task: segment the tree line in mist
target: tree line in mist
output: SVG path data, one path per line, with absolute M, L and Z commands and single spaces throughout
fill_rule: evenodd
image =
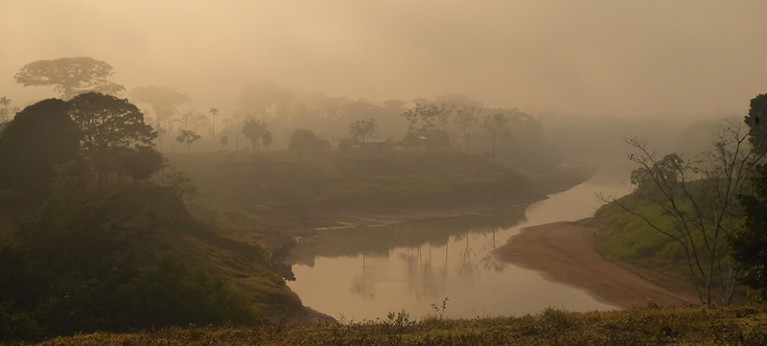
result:
M 378 104 L 361 99 L 357 100 L 296 91 L 268 82 L 254 83 L 244 88 L 240 95 L 232 95 L 238 106 L 232 109 L 224 109 L 213 105 L 199 108 L 185 92 L 166 86 L 139 86 L 129 90 L 109 79 L 113 72 L 109 63 L 87 57 L 35 61 L 22 67 L 15 77 L 22 86 L 51 86 L 65 101 L 87 90 L 127 96 L 130 102 L 141 108 L 147 122 L 157 134 L 156 149 L 166 152 L 231 150 L 286 149 L 311 150 L 346 149 L 398 149 L 408 148 L 451 149 L 474 153 L 503 162 L 517 161 L 536 168 L 551 167 L 556 161 L 556 150 L 549 142 L 539 120 L 515 108 L 488 108 L 478 101 L 462 95 L 443 95 L 432 99 L 390 100 Z M 19 110 L 9 106 L 11 101 L 4 96 L 1 120 L 8 120 Z

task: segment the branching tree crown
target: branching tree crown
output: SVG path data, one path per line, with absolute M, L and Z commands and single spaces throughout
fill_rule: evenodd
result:
M 177 135 L 176 140 L 180 143 L 186 143 L 189 152 L 191 149 L 191 144 L 203 137 L 198 134 L 192 130 L 182 129 L 181 129 L 178 136 Z
M 673 153 L 660 157 L 655 151 L 650 149 L 644 140 L 633 138 L 626 141 L 636 150 L 628 158 L 639 166 L 632 172 L 631 181 L 637 188 L 633 196 L 662 210 L 662 215 L 650 215 L 627 204 L 621 199 L 608 202 L 644 221 L 649 228 L 666 236 L 680 246 L 684 252 L 691 281 L 697 289 L 701 303 L 710 304 L 714 303 L 729 304 L 732 300 L 735 290 L 737 274 L 729 255 L 729 239 L 740 224 L 741 209 L 736 197 L 744 191 L 748 177 L 752 175 L 752 169 L 761 159 L 761 155 L 750 150 L 746 142 L 747 136 L 740 125 L 729 123 L 716 133 L 713 147 L 696 158 L 685 160 Z
M 183 104 L 191 102 L 188 95 L 170 87 L 148 86 L 133 88 L 130 93 L 130 97 L 136 100 L 150 105 L 154 111 L 156 120 L 155 124 L 158 131 L 162 127 L 163 123 L 172 117 L 177 107 Z
M 30 63 L 21 68 L 15 76 L 16 81 L 24 86 L 53 86 L 55 91 L 61 94 L 64 99 L 69 99 L 80 93 L 92 91 L 114 94 L 123 91 L 124 87 L 107 79 L 113 74 L 113 67 L 106 62 L 88 57 L 75 57 L 71 58 L 62 58 L 50 60 L 41 60 Z
M 78 95 L 69 102 L 68 114 L 79 127 L 82 133 L 82 141 L 81 150 L 83 154 L 91 163 L 98 173 L 99 183 L 103 184 L 109 172 L 119 171 L 118 155 L 127 150 L 131 150 L 135 146 L 151 146 L 157 135 L 150 126 L 144 123 L 143 115 L 137 107 L 125 99 L 120 99 L 114 96 L 93 92 Z
M 46 194 L 53 179 L 55 166 L 67 161 L 76 159 L 79 147 L 81 133 L 76 124 L 66 115 L 67 106 L 64 101 L 57 99 L 47 99 L 27 107 L 18 114 L 8 125 L 0 137 L 0 190 L 5 189 L 15 190 L 32 199 L 38 198 Z
M 143 114 L 138 108 L 126 99 L 120 99 L 114 96 L 93 92 L 81 94 L 70 101 L 69 115 L 79 126 L 83 134 L 83 148 L 86 152 L 107 151 L 112 148 L 128 148 L 134 145 L 151 145 L 153 140 L 157 135 L 150 125 L 145 124 Z

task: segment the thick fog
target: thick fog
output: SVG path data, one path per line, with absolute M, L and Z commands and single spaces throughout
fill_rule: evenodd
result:
M 508 1 L 380 1 L 376 0 L 332 1 L 211 1 L 193 0 L 161 1 L 35 1 L 4 1 L 0 3 L 0 30 L 4 37 L 0 53 L 0 93 L 22 106 L 54 93 L 46 87 L 21 87 L 12 79 L 17 70 L 33 60 L 88 56 L 110 63 L 116 71 L 113 80 L 129 89 L 145 85 L 167 85 L 190 94 L 194 106 L 234 109 L 244 87 L 255 81 L 270 81 L 290 89 L 381 102 L 390 99 L 410 99 L 460 92 L 494 107 L 517 107 L 529 113 L 628 115 L 745 113 L 750 97 L 765 91 L 767 76 L 767 27 L 763 22 L 767 1 Z

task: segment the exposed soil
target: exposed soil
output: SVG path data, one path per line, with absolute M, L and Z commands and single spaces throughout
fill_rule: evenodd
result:
M 544 273 L 549 279 L 584 289 L 602 301 L 622 308 L 646 305 L 650 300 L 662 306 L 674 306 L 698 303 L 697 295 L 693 286 L 685 282 L 684 278 L 676 277 L 626 264 L 609 261 L 598 254 L 595 247 L 595 235 L 598 230 L 586 221 L 578 222 L 561 222 L 525 228 L 519 235 L 513 237 L 503 246 L 496 250 L 496 255 L 502 260 Z

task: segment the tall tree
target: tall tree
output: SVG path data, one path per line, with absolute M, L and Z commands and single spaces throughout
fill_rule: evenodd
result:
M 212 136 L 216 137 L 214 136 L 216 135 L 215 131 L 215 126 L 216 118 L 219 112 L 219 111 L 217 108 L 213 107 L 208 111 L 211 115 Z
M 41 60 L 30 63 L 22 67 L 15 76 L 16 81 L 24 86 L 53 86 L 55 91 L 61 94 L 64 99 L 69 99 L 80 93 L 92 91 L 114 94 L 123 91 L 124 87 L 107 79 L 114 73 L 112 66 L 105 62 L 88 57 L 75 57 L 71 58 L 62 58 L 50 60 Z
M 469 150 L 469 143 L 474 134 L 475 125 L 478 123 L 479 119 L 478 117 L 481 111 L 482 110 L 474 106 L 466 106 L 456 110 L 455 122 L 459 125 L 460 136 L 464 143 L 464 148 L 467 153 Z
M 738 196 L 745 215 L 745 224 L 734 231 L 729 237 L 732 255 L 735 260 L 740 271 L 739 280 L 760 292 L 762 299 L 767 300 L 767 246 L 767 165 L 760 161 L 749 181 L 750 191 Z M 760 94 L 750 100 L 750 107 L 748 115 L 744 119 L 749 128 L 749 140 L 752 145 L 753 151 L 761 155 L 767 155 L 767 94 Z
M 482 118 L 482 126 L 483 128 L 491 139 L 491 156 L 494 163 L 496 160 L 496 151 L 498 138 L 507 130 L 508 118 L 505 113 L 498 113 L 491 115 L 487 115 Z
M 369 135 L 377 128 L 376 119 L 372 118 L 366 118 L 357 120 L 349 124 L 349 134 L 359 142 L 364 143 Z
M 424 102 L 417 102 L 415 107 L 408 109 L 400 115 L 408 122 L 408 131 L 405 137 L 405 142 L 412 144 L 424 145 L 424 143 L 428 144 L 434 142 L 430 137 L 437 135 L 438 143 L 448 133 L 441 131 L 437 134 L 435 122 L 440 121 L 440 116 L 446 111 L 442 107 Z
M 187 109 L 182 111 L 177 115 L 179 116 L 172 118 L 173 122 L 179 124 L 179 130 L 191 130 L 197 132 L 202 132 L 206 130 L 210 130 L 210 126 L 209 119 L 203 113 L 199 112 L 192 108 Z
M 272 137 L 271 133 L 268 129 L 268 124 L 261 120 L 250 118 L 244 122 L 242 132 L 250 141 L 253 149 L 257 149 L 259 145 L 268 146 L 272 143 Z
M 78 125 L 83 134 L 81 150 L 97 171 L 100 184 L 104 183 L 108 172 L 116 170 L 115 163 L 116 155 L 122 150 L 130 149 L 135 145 L 152 145 L 153 139 L 157 137 L 151 126 L 144 123 L 143 113 L 134 105 L 126 99 L 120 99 L 114 96 L 93 92 L 78 95 L 70 101 L 69 115 Z
M 64 101 L 57 99 L 47 99 L 27 107 L 8 123 L 7 127 L 0 136 L 0 190 L 5 189 L 14 191 L 31 202 L 37 202 L 48 193 L 50 185 L 55 175 L 55 167 L 59 164 L 76 159 L 80 143 L 81 133 L 76 125 L 67 114 L 67 106 Z
M 748 286 L 759 291 L 762 299 L 767 301 L 767 250 L 767 202 L 767 165 L 760 165 L 750 182 L 752 189 L 751 193 L 739 196 L 740 202 L 744 209 L 745 219 L 745 225 L 735 230 L 729 239 L 731 243 L 732 255 L 737 262 L 737 266 L 739 270 L 739 279 Z
M 756 151 L 763 154 L 767 153 L 767 94 L 760 94 L 750 100 L 750 106 L 748 114 L 745 118 L 745 122 L 750 128 L 749 136 L 750 136 L 749 140 L 753 147 Z
M 186 143 L 189 152 L 190 150 L 191 152 L 191 144 L 201 138 L 202 137 L 192 130 L 182 129 L 181 129 L 176 139 L 179 143 Z
M 175 89 L 170 87 L 148 86 L 133 88 L 130 93 L 130 97 L 139 102 L 149 104 L 152 108 L 155 114 L 155 127 L 157 131 L 163 131 L 167 126 L 166 122 L 172 118 L 178 106 L 188 103 L 191 101 L 188 95 Z
M 415 107 L 406 110 L 402 115 L 408 123 L 409 133 L 418 136 L 424 136 L 435 128 L 435 121 L 437 121 L 441 113 L 443 113 L 443 109 L 437 105 L 418 102 Z
M 728 254 L 728 240 L 741 223 L 741 210 L 736 197 L 743 192 L 748 177 L 752 175 L 752 169 L 761 159 L 761 155 L 747 149 L 745 132 L 738 125 L 730 124 L 715 134 L 713 147 L 696 159 L 684 160 L 676 154 L 670 154 L 660 157 L 643 140 L 631 139 L 627 142 L 636 150 L 628 158 L 640 166 L 632 172 L 631 181 L 636 188 L 633 197 L 660 210 L 658 214 L 633 208 L 621 199 L 609 202 L 614 205 L 641 219 L 649 228 L 669 238 L 683 250 L 691 280 L 697 289 L 701 303 L 709 304 L 713 303 L 730 304 L 734 294 L 736 271 Z

